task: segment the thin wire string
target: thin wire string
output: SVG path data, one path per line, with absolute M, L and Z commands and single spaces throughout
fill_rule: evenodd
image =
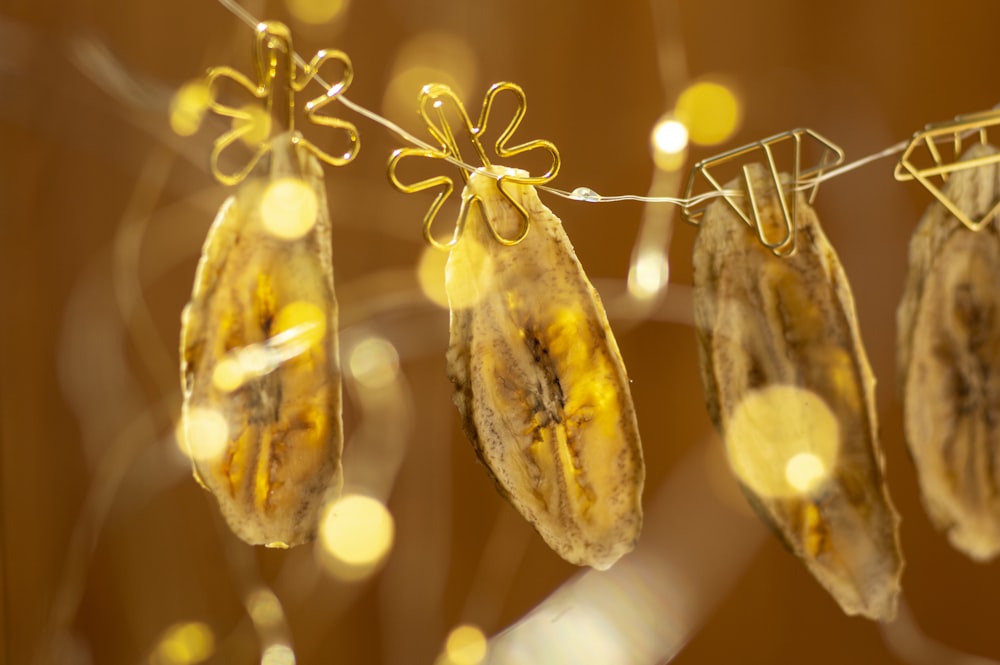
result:
M 617 195 L 601 195 L 589 187 L 581 186 L 569 191 L 549 186 L 537 186 L 538 189 L 566 199 L 594 203 L 606 203 L 630 201 L 654 204 L 658 203 L 675 205 L 684 208 L 692 208 L 712 199 L 725 196 L 743 196 L 742 191 L 734 190 L 709 191 L 689 198 L 648 196 L 631 194 Z M 797 182 L 791 191 L 803 191 L 884 158 L 903 153 L 910 140 L 903 140 L 879 151 L 807 179 Z M 347 108 L 381 126 L 405 141 L 420 148 L 440 152 L 440 149 L 415 136 L 387 118 L 340 94 L 336 99 Z M 233 0 L 216 0 L 226 9 L 252 29 L 256 30 L 260 22 L 250 12 Z M 443 158 L 450 163 L 471 173 L 476 171 L 477 167 L 446 154 Z M 331 95 L 338 91 L 317 74 L 313 79 Z M 308 64 L 296 50 L 291 55 L 297 66 L 304 67 Z M 489 177 L 499 178 L 499 174 L 485 173 Z
M 356 113 L 382 126 L 406 141 L 421 148 L 429 150 L 440 150 L 413 135 L 392 121 L 342 95 L 337 96 L 337 101 Z M 217 0 L 221 5 L 252 29 L 256 30 L 260 22 L 253 15 L 234 0 Z M 329 95 L 337 91 L 318 74 L 312 78 L 323 87 Z M 453 164 L 472 172 L 477 168 L 449 156 L 445 159 Z M 295 63 L 299 66 L 305 68 L 308 64 L 298 52 L 293 50 L 291 55 Z

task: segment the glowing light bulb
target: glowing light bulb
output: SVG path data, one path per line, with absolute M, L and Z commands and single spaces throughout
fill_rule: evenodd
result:
M 277 237 L 290 240 L 302 237 L 315 226 L 318 210 L 318 201 L 315 193 L 305 181 L 294 177 L 285 177 L 277 179 L 269 184 L 262 196 L 260 203 L 261 220 L 266 230 Z
M 666 171 L 675 171 L 680 169 L 684 164 L 687 152 L 688 136 L 688 130 L 684 123 L 667 114 L 654 127 L 651 136 L 651 141 L 653 149 L 653 159 L 659 169 Z
M 572 199 L 584 201 L 598 201 L 601 197 L 596 191 L 588 187 L 577 187 L 570 194 Z
M 688 141 L 688 131 L 684 123 L 670 117 L 665 117 L 656 124 L 653 130 L 651 139 L 655 150 L 669 154 L 679 153 L 686 148 Z

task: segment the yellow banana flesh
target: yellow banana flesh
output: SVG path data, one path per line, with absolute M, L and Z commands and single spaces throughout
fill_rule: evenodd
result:
M 448 370 L 467 435 L 501 493 L 534 526 L 548 545 L 567 561 L 604 570 L 635 545 L 641 526 L 644 467 L 635 415 L 624 365 L 599 297 L 587 279 L 558 218 L 540 202 L 534 187 L 506 182 L 502 185 L 529 213 L 530 231 L 520 244 L 505 247 L 494 238 L 476 205 L 447 263 L 446 284 L 452 311 Z M 524 220 L 497 189 L 497 180 L 481 171 L 472 175 L 465 194 L 479 196 L 486 218 L 503 237 L 514 237 Z M 516 172 L 490 166 L 496 175 Z
M 1000 226 L 995 218 L 976 233 L 966 228 L 939 202 L 930 206 L 911 239 L 908 278 L 898 313 L 899 350 L 898 355 L 906 437 L 917 470 L 925 506 L 934 524 L 946 532 L 953 546 L 977 560 L 986 561 L 1000 555 L 1000 381 L 996 378 L 1000 368 Z M 953 173 L 942 192 L 972 218 L 985 214 L 1000 198 L 1000 167 L 996 163 Z M 961 159 L 987 158 L 998 151 L 990 145 L 976 145 Z
M 221 207 L 205 242 L 191 298 L 182 315 L 181 349 L 183 393 L 183 436 L 198 480 L 214 495 L 231 530 L 247 543 L 287 548 L 313 539 L 323 505 L 340 492 L 342 439 L 341 388 L 337 336 L 337 306 L 333 290 L 330 231 L 321 166 L 312 155 L 295 147 L 292 134 L 275 138 L 271 152 Z
M 878 443 L 873 378 L 859 334 L 852 294 L 840 263 L 822 231 L 815 213 L 799 192 L 796 227 L 797 251 L 790 257 L 777 257 L 759 242 L 756 235 L 721 198 L 710 204 L 700 224 L 694 251 L 694 288 L 695 314 L 705 396 L 711 418 L 724 437 L 730 463 L 751 504 L 847 613 L 888 621 L 895 615 L 903 565 L 898 536 L 898 518 L 883 479 L 883 457 Z M 779 237 L 781 210 L 767 170 L 753 164 L 750 173 L 766 237 Z M 741 188 L 736 180 L 725 188 Z

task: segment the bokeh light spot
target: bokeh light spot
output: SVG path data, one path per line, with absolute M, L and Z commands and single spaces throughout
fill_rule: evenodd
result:
M 184 415 L 183 440 L 185 444 L 182 448 L 187 455 L 196 460 L 212 460 L 221 456 L 228 444 L 229 430 L 227 421 L 224 415 L 218 411 L 213 409 L 195 407 L 188 409 Z
M 275 317 L 272 327 L 273 332 L 277 335 L 283 333 L 294 333 L 288 344 L 297 347 L 306 347 L 318 344 L 323 340 L 326 334 L 326 320 L 323 310 L 315 304 L 305 301 L 295 301 L 281 308 Z
M 422 291 L 427 298 L 437 305 L 443 308 L 448 308 L 448 298 L 445 286 L 445 267 L 448 257 L 448 253 L 427 245 L 424 249 L 417 264 L 417 277 Z
M 214 369 L 212 375 L 212 381 L 214 386 L 219 390 L 227 393 L 236 390 L 244 384 L 246 378 L 246 374 L 241 363 L 237 360 L 230 357 L 221 359 Z
M 294 652 L 287 644 L 272 644 L 266 647 L 261 657 L 261 665 L 295 665 L 296 659 Z
M 271 117 L 267 109 L 259 104 L 246 104 L 238 110 L 244 115 L 232 118 L 232 129 L 243 129 L 249 127 L 248 131 L 240 136 L 240 140 L 249 147 L 255 148 L 266 140 L 271 135 Z
M 311 25 L 321 25 L 334 20 L 344 13 L 349 5 L 348 0 L 286 0 L 286 5 L 290 13 L 298 20 Z
M 786 463 L 785 472 L 788 483 L 801 492 L 809 493 L 827 477 L 827 470 L 822 460 L 813 453 L 797 453 Z
M 670 154 L 681 152 L 686 148 L 688 141 L 688 129 L 682 122 L 668 116 L 661 119 L 654 127 L 651 138 L 653 148 L 657 151 Z
M 181 136 L 190 136 L 198 131 L 211 99 L 208 87 L 203 80 L 195 80 L 187 83 L 180 87 L 171 99 L 169 110 L 169 121 L 172 131 Z
M 475 305 L 492 290 L 494 279 L 493 259 L 485 247 L 470 233 L 466 233 L 452 250 L 446 265 L 445 277 L 446 289 L 449 304 L 452 309 L 462 309 Z
M 693 84 L 684 90 L 679 97 L 675 109 L 675 117 L 686 126 L 691 142 L 702 145 L 715 145 L 726 141 L 738 130 L 742 117 L 741 104 L 735 93 L 728 87 L 718 82 L 702 81 Z
M 258 344 L 254 344 L 238 349 L 235 353 L 236 359 L 244 375 L 244 380 L 250 377 L 262 376 L 274 370 L 279 362 L 275 355 L 266 345 Z
M 681 170 L 685 165 L 688 153 L 686 149 L 676 153 L 667 153 L 654 151 L 653 156 L 656 167 L 662 171 L 669 172 L 675 172 Z
M 485 659 L 487 652 L 487 640 L 483 632 L 476 626 L 465 624 L 457 627 L 450 632 L 445 642 L 445 661 L 451 665 L 478 665 Z
M 348 367 L 354 379 L 365 387 L 373 389 L 385 387 L 393 383 L 397 379 L 399 371 L 399 358 L 398 353 L 394 345 L 385 339 L 378 337 L 370 337 L 361 341 L 354 347 L 349 356 Z
M 265 229 L 276 237 L 290 240 L 302 237 L 315 226 L 318 212 L 318 203 L 316 194 L 306 182 L 296 177 L 284 177 L 277 179 L 269 184 L 263 194 L 260 203 L 261 220 Z
M 654 161 L 658 168 L 665 171 L 677 171 L 685 164 L 687 154 L 688 136 L 687 126 L 669 114 L 662 117 L 655 126 L 651 134 L 651 141 Z
M 477 73 L 477 54 L 466 40 L 446 32 L 432 31 L 419 34 L 403 44 L 397 52 L 389 82 L 386 87 L 383 99 L 383 114 L 389 117 L 414 117 L 420 91 L 427 83 L 440 83 L 449 86 L 461 99 L 465 99 L 475 85 Z
M 273 592 L 266 588 L 261 587 L 251 592 L 248 596 L 246 602 L 247 611 L 255 626 L 262 630 L 271 630 L 282 625 L 285 620 L 281 602 Z
M 648 299 L 654 297 L 666 286 L 669 279 L 669 261 L 662 251 L 658 250 L 640 252 L 636 262 L 630 268 L 628 283 L 628 290 L 633 297 L 639 299 Z
M 836 417 L 820 396 L 806 389 L 788 385 L 777 385 L 750 392 L 734 410 L 727 426 L 726 445 L 731 465 L 738 478 L 753 491 L 766 497 L 789 497 L 811 492 L 818 488 L 835 466 L 840 444 L 840 432 Z
M 156 647 L 152 661 L 159 665 L 193 665 L 206 661 L 214 654 L 215 646 L 213 633 L 209 626 L 200 622 L 174 624 L 165 631 Z
M 391 549 L 394 537 L 394 521 L 387 507 L 380 500 L 361 494 L 346 494 L 329 505 L 321 522 L 319 543 L 324 560 L 330 573 L 342 579 L 360 579 L 368 575 L 381 562 Z

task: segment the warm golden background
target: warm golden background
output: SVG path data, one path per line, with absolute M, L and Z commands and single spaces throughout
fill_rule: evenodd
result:
M 422 296 L 415 271 L 423 250 L 418 230 L 429 196 L 403 196 L 386 184 L 385 161 L 401 140 L 343 108 L 335 112 L 358 123 L 364 145 L 356 163 L 327 171 L 345 363 L 355 344 L 373 334 L 390 341 L 401 359 L 396 381 L 373 388 L 349 377 L 345 413 L 348 483 L 387 499 L 395 521 L 395 545 L 381 568 L 362 581 L 343 582 L 325 573 L 308 547 L 288 552 L 253 550 L 229 536 L 209 495 L 195 484 L 172 436 L 179 402 L 176 341 L 203 235 L 226 192 L 207 172 L 209 146 L 222 126 L 215 120 L 190 138 L 171 133 L 167 110 L 176 88 L 221 63 L 249 72 L 252 32 L 212 0 L 144 2 L 1 0 L 0 5 L 0 241 L 3 290 L 0 401 L 3 503 L 0 650 L 10 664 L 194 662 L 199 654 L 168 649 L 172 635 L 212 636 L 211 663 L 258 663 L 265 648 L 272 664 L 292 662 L 278 644 L 292 644 L 298 664 L 431 664 L 438 658 L 450 630 L 471 623 L 492 636 L 517 621 L 579 572 L 557 558 L 497 495 L 461 434 L 444 369 L 448 314 Z M 600 665 L 675 663 L 959 663 L 951 649 L 1000 659 L 1000 566 L 971 563 L 934 532 L 923 512 L 901 431 L 894 367 L 895 310 L 903 282 L 907 238 L 931 197 L 916 184 L 894 182 L 889 158 L 837 178 L 820 190 L 817 208 L 855 289 L 862 330 L 878 382 L 879 409 L 891 492 L 903 518 L 906 612 L 889 628 L 845 617 L 807 573 L 747 512 L 727 477 L 702 403 L 688 293 L 693 228 L 678 226 L 670 248 L 671 290 L 645 313 L 631 306 L 624 283 L 643 215 L 662 226 L 675 210 L 632 203 L 594 205 L 543 196 L 564 222 L 584 265 L 606 300 L 630 374 L 648 465 L 645 529 L 640 551 L 603 576 L 588 575 L 572 596 L 497 643 L 496 663 Z M 714 152 L 797 127 L 810 127 L 844 147 L 849 160 L 882 150 L 930 122 L 992 107 L 998 100 L 997 40 L 1000 6 L 995 0 L 845 2 L 625 0 L 613 2 L 352 0 L 331 23 L 310 27 L 276 0 L 248 6 L 256 16 L 286 20 L 303 55 L 329 45 L 349 52 L 357 73 L 348 97 L 418 132 L 415 99 L 421 84 L 449 76 L 473 109 L 491 81 L 521 83 L 530 103 L 520 137 L 552 139 L 562 150 L 561 189 L 589 186 L 604 194 L 647 194 L 654 180 L 649 131 L 686 85 L 707 76 L 726 81 L 737 93 L 744 113 L 741 128 L 722 147 L 693 149 L 680 171 L 658 176 L 658 188 L 676 194 L 691 163 Z

